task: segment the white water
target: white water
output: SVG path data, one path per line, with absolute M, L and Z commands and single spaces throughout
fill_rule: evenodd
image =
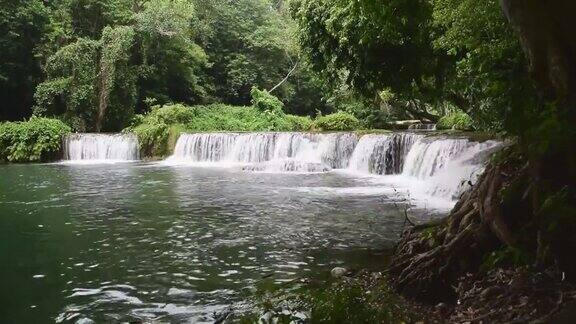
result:
M 185 134 L 181 135 L 176 145 L 173 156 L 167 159 L 167 163 L 177 164 L 186 163 L 202 163 L 211 162 L 211 164 L 223 166 L 241 165 L 250 170 L 272 172 L 284 171 L 305 172 L 321 172 L 336 168 L 342 168 L 346 166 L 356 144 L 357 140 L 356 135 L 348 133 L 330 134 L 290 133 L 229 133 Z
M 166 164 L 187 164 L 209 166 L 241 167 L 243 170 L 263 172 L 296 172 L 300 173 L 323 172 L 334 170 L 355 175 L 369 176 L 372 182 L 386 187 L 374 187 L 374 193 L 392 189 L 409 194 L 411 199 L 425 201 L 432 208 L 450 208 L 469 183 L 475 183 L 477 177 L 483 170 L 487 155 L 495 147 L 499 145 L 497 141 L 474 142 L 464 138 L 450 138 L 412 133 L 371 134 L 359 137 L 352 133 L 315 134 L 311 133 L 266 133 L 221 133 L 185 134 L 180 137 L 175 148 L 174 155 L 165 161 Z
M 385 175 L 386 174 L 396 174 L 401 172 L 403 167 L 405 158 L 415 141 L 420 139 L 424 136 L 410 133 L 396 133 L 388 135 L 377 135 L 373 134 L 363 136 L 358 143 L 354 151 L 347 169 L 351 171 L 365 173 Z
M 73 134 L 64 137 L 64 159 L 68 163 L 108 163 L 132 161 L 139 159 L 138 141 L 136 136 L 127 134 Z

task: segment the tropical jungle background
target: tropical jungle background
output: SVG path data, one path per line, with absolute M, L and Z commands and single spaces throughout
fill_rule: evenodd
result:
M 6 0 L 0 7 L 0 120 L 23 121 L 33 117 L 32 123 L 40 124 L 49 122 L 35 117 L 53 118 L 62 121 L 58 131 L 115 132 L 131 127 L 146 141 L 165 136 L 171 128 L 194 130 L 345 130 L 363 128 L 387 128 L 393 120 L 414 119 L 439 123 L 439 127 L 510 132 L 515 135 L 530 131 L 542 112 L 537 107 L 542 104 L 528 75 L 526 61 L 518 40 L 503 14 L 498 1 L 398 0 L 381 3 L 376 1 L 238 0 L 55 0 Z M 1 132 L 17 132 L 15 124 L 4 124 Z

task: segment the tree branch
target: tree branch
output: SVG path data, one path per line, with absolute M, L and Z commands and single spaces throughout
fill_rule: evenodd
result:
M 286 81 L 288 80 L 288 79 L 291 75 L 296 69 L 300 61 L 300 58 L 294 65 L 293 67 L 283 79 L 276 85 L 267 92 L 271 93 Z

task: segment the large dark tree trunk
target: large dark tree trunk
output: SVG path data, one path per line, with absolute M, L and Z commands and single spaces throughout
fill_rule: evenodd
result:
M 506 16 L 518 35 L 529 63 L 529 69 L 541 92 L 549 100 L 556 101 L 560 108 L 568 111 L 571 118 L 575 117 L 576 103 L 576 0 L 501 0 L 501 5 Z

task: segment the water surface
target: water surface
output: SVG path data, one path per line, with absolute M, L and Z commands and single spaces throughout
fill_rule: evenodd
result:
M 142 163 L 101 165 L 0 165 L 0 272 L 0 319 L 7 323 L 73 323 L 84 318 L 102 322 L 158 320 L 170 322 L 213 322 L 213 314 L 242 303 L 264 287 L 288 289 L 303 278 L 323 278 L 332 267 L 343 264 L 354 267 L 380 267 L 384 262 L 384 251 L 389 250 L 401 231 L 404 223 L 404 199 L 391 188 L 383 188 L 369 179 L 336 172 L 313 174 L 281 174 L 244 172 L 238 169 L 179 167 Z M 421 210 L 412 210 L 411 215 L 416 218 L 425 213 Z

